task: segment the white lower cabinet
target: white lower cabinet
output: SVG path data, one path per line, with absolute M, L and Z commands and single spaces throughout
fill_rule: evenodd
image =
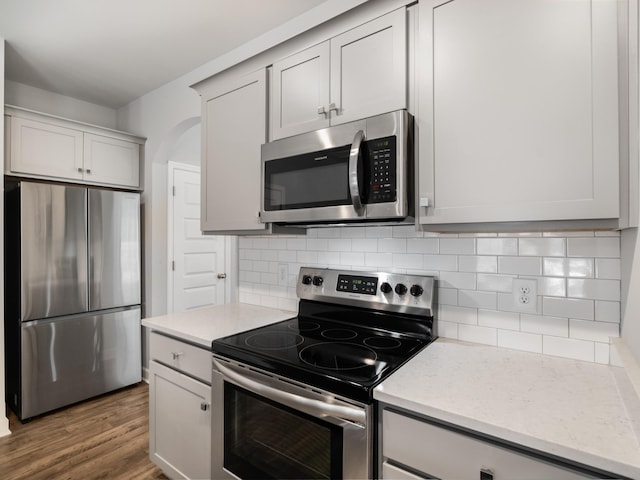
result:
M 210 380 L 210 351 L 152 332 L 150 338 L 150 360 L 149 372 L 150 394 L 150 458 L 157 465 L 171 478 L 202 479 L 211 479 L 211 385 L 192 377 L 202 377 L 202 366 L 193 361 L 206 354 L 207 360 L 205 364 Z
M 592 478 L 604 478 L 599 474 L 579 471 L 557 461 L 547 460 L 539 456 L 529 455 L 512 448 L 454 430 L 436 425 L 430 422 L 383 408 L 382 415 L 380 477 L 386 479 L 427 479 L 431 478 L 450 479 L 513 480 L 572 480 Z

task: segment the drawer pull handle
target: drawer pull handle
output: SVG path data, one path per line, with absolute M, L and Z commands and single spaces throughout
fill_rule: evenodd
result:
M 480 471 L 480 480 L 492 480 L 494 479 L 494 475 L 493 473 L 490 469 L 486 468 L 482 468 Z
M 202 411 L 206 411 L 209 410 L 209 404 L 204 402 L 202 402 L 200 406 L 200 407 Z
M 176 360 L 185 353 L 182 352 L 171 352 L 172 354 L 173 360 Z

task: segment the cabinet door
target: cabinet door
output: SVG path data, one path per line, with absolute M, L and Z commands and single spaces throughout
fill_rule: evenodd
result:
M 203 97 L 203 122 L 202 203 L 201 228 L 206 232 L 265 233 L 266 226 L 259 220 L 261 183 L 261 146 L 266 140 L 266 70 L 262 70 L 249 75 L 229 82 Z
M 211 478 L 211 387 L 164 366 L 152 360 L 150 367 L 150 458 L 170 477 L 201 479 Z
M 138 187 L 140 166 L 139 160 L 140 150 L 139 144 L 99 135 L 84 133 L 84 176 L 85 180 L 92 182 L 123 186 Z
M 83 178 L 83 135 L 81 131 L 62 127 L 19 117 L 11 117 L 10 123 L 11 127 L 9 170 L 13 174 L 28 174 L 80 180 Z
M 273 140 L 327 127 L 329 123 L 329 42 L 325 42 L 274 63 L 272 70 L 271 102 L 270 117 L 271 139 Z
M 428 200 L 429 208 L 420 207 L 419 223 L 459 223 L 618 218 L 619 209 L 617 2 L 537 0 L 465 0 L 439 1 L 420 2 L 419 103 L 418 127 L 419 137 L 419 197 Z
M 331 101 L 336 105 L 337 111 L 332 113 L 331 124 L 340 124 L 407 107 L 407 29 L 406 8 L 401 8 L 331 39 Z

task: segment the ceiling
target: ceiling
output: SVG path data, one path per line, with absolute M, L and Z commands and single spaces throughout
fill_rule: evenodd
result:
M 7 79 L 111 108 L 118 108 L 154 89 L 228 52 L 254 38 L 317 6 L 327 0 L 0 0 L 0 36 L 5 39 L 5 75 Z

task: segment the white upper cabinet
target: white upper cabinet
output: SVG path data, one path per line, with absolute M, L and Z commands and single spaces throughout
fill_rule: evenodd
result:
M 196 87 L 203 98 L 202 123 L 202 178 L 201 227 L 204 232 L 229 233 L 266 233 L 267 225 L 260 222 L 261 145 L 266 141 L 266 117 L 267 113 L 266 70 L 262 69 L 249 75 L 221 82 Z
M 417 132 L 419 144 L 418 193 L 420 200 L 430 206 L 418 208 L 417 217 L 422 224 L 614 219 L 620 217 L 618 59 L 617 2 L 580 0 L 439 0 L 419 2 L 420 36 L 417 63 L 419 70 Z
M 8 141 L 6 146 L 5 165 L 5 173 L 9 175 L 67 181 L 76 183 L 104 185 L 134 189 L 140 189 L 141 151 L 144 140 L 124 133 L 74 122 L 12 107 L 7 107 L 6 123 Z
M 94 134 L 84 133 L 84 170 L 85 176 L 98 183 L 135 187 L 139 186 L 139 144 Z
M 400 109 L 407 107 L 407 14 L 405 8 L 400 8 L 317 45 L 285 58 L 273 64 L 272 73 L 270 126 L 273 140 Z
M 82 131 L 17 117 L 11 117 L 7 123 L 10 127 L 9 142 L 9 149 L 7 157 L 7 173 L 14 174 L 29 174 L 83 180 L 83 135 Z

